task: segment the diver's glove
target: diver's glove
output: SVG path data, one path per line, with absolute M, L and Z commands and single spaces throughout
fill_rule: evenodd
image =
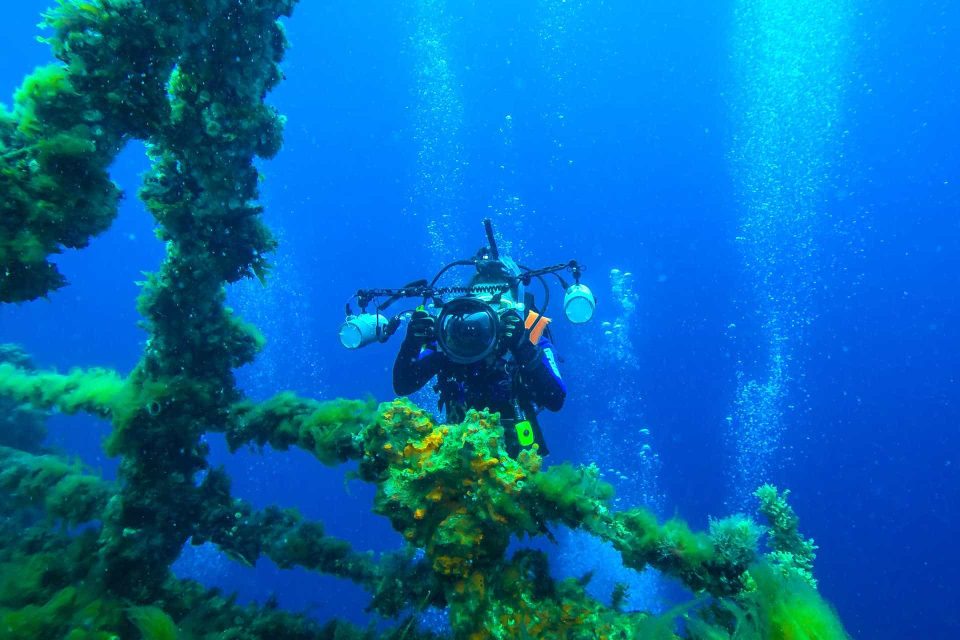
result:
M 527 336 L 526 328 L 520 315 L 516 310 L 510 310 L 500 315 L 501 335 L 502 344 L 505 348 L 513 351 Z
M 425 344 L 435 340 L 436 334 L 436 319 L 426 311 L 422 310 L 416 310 L 412 315 L 407 329 L 406 340 L 413 341 L 421 344 Z
M 519 366 L 524 367 L 537 360 L 540 354 L 540 348 L 531 342 L 529 333 L 520 315 L 515 311 L 510 311 L 501 318 L 502 333 L 505 343 Z
M 517 345 L 510 349 L 516 363 L 523 369 L 540 360 L 541 348 L 531 342 L 526 332 L 524 332 L 524 336 Z

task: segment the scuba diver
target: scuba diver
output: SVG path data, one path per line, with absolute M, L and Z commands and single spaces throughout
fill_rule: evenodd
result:
M 489 321 L 485 311 L 466 304 L 462 310 L 447 315 L 442 325 L 424 309 L 413 313 L 394 365 L 393 384 L 397 395 L 409 395 L 420 389 L 432 378 L 438 379 L 434 388 L 438 394 L 448 422 L 461 422 L 469 408 L 498 412 L 504 429 L 508 453 L 515 458 L 522 445 L 530 446 L 536 441 L 542 456 L 548 453 L 536 416 L 539 407 L 556 412 L 562 408 L 566 395 L 566 389 L 557 367 L 553 347 L 544 330 L 547 318 L 542 318 L 537 331 L 529 331 L 517 310 L 510 308 L 499 314 L 500 337 L 492 336 L 498 323 Z M 528 316 L 536 319 L 537 312 L 529 309 Z
M 472 259 L 455 261 L 442 269 L 429 283 L 422 279 L 399 289 L 360 290 L 355 296 L 364 312 L 353 316 L 348 302 L 347 317 L 339 335 L 346 348 L 357 348 L 376 341 L 385 342 L 398 328 L 403 318 L 410 320 L 394 364 L 393 385 L 397 395 L 411 395 L 436 377 L 435 390 L 448 423 L 462 422 L 468 409 L 484 409 L 499 413 L 508 453 L 515 458 L 521 450 L 536 447 L 541 456 L 548 453 L 538 421 L 539 410 L 560 411 L 566 396 L 566 388 L 560 374 L 545 312 L 549 301 L 549 288 L 543 276 L 554 274 L 566 291 L 564 302 L 565 315 L 574 323 L 588 322 L 596 305 L 591 291 L 579 282 L 581 268 L 575 261 L 535 270 L 518 265 L 509 257 L 499 254 L 490 219 L 484 220 L 488 243 Z M 466 266 L 475 268 L 475 273 L 466 286 L 436 287 L 438 281 L 449 269 Z M 423 302 L 413 310 L 404 311 L 388 319 L 381 313 L 398 299 L 420 297 Z M 545 298 L 541 308 L 526 288 L 535 277 L 544 286 Z M 576 282 L 570 287 L 558 273 L 570 269 Z M 387 297 L 385 302 L 376 304 L 376 313 L 366 313 L 365 308 L 376 299 Z

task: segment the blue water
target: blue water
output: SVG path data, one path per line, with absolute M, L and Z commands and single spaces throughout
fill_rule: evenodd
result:
M 960 359 L 960 4 L 946 0 L 888 2 L 750 0 L 664 3 L 563 0 L 469 2 L 404 0 L 390 3 L 302 2 L 290 22 L 286 80 L 269 98 L 288 118 L 284 150 L 262 166 L 265 219 L 282 241 L 268 287 L 249 281 L 231 288 L 231 305 L 265 333 L 269 344 L 257 362 L 238 373 L 243 387 L 254 398 L 288 388 L 304 395 L 391 398 L 390 370 L 398 341 L 349 353 L 336 342 L 345 299 L 359 287 L 394 286 L 429 275 L 445 261 L 471 254 L 483 243 L 481 218 L 491 216 L 511 253 L 532 267 L 578 258 L 600 303 L 591 325 L 554 324 L 569 396 L 565 410 L 543 420 L 554 461 L 596 462 L 620 491 L 620 506 L 646 504 L 668 518 L 677 512 L 701 529 L 710 517 L 750 507 L 748 493 L 759 480 L 790 488 L 802 527 L 821 547 L 816 569 L 821 588 L 856 638 L 949 638 L 959 635 Z M 157 268 L 163 250 L 135 193 L 146 164 L 142 146 L 132 143 L 111 171 L 127 194 L 115 225 L 88 247 L 56 258 L 71 285 L 45 299 L 0 310 L 0 342 L 22 342 L 42 367 L 107 366 L 129 372 L 144 347 L 134 303 L 141 272 Z M 361 549 L 388 550 L 401 544 L 385 520 L 370 514 L 372 490 L 298 453 L 231 454 L 212 436 L 213 459 L 232 471 L 235 493 L 258 504 L 294 505 Z M 365 595 L 347 583 L 260 563 L 250 571 L 204 548 L 186 550 L 176 569 L 261 601 L 274 591 L 285 607 L 362 621 Z M 45 0 L 23 0 L 3 10 L 0 83 L 9 97 L 26 72 L 49 60 L 48 49 L 33 40 Z M 555 554 L 557 574 L 580 574 L 601 557 L 596 581 L 631 580 L 635 605 L 659 609 L 679 594 L 658 576 L 629 576 L 589 540 L 563 535 Z M 56 416 L 50 438 L 109 475 L 116 467 L 95 445 L 108 428 L 88 418 Z

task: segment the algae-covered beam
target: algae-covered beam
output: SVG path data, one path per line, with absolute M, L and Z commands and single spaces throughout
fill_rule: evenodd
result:
M 260 512 L 244 501 L 230 496 L 228 480 L 220 470 L 214 470 L 206 478 L 201 488 L 205 509 L 192 534 L 195 545 L 210 540 L 231 557 L 251 567 L 261 555 L 268 557 L 283 569 L 297 566 L 351 580 L 363 587 L 374 597 L 374 607 L 384 615 L 397 615 L 412 598 L 422 598 L 430 582 L 430 574 L 424 574 L 420 566 L 405 554 L 377 559 L 370 553 L 356 553 L 348 542 L 327 535 L 319 522 L 305 520 L 294 510 L 270 507 Z M 95 475 L 86 472 L 79 463 L 69 464 L 57 455 L 38 455 L 0 446 L 0 489 L 11 503 L 72 525 L 98 520 L 117 487 Z
M 21 401 L 0 393 L 0 445 L 31 452 L 40 453 L 43 449 L 46 436 L 46 411 L 35 407 L 30 403 Z M 15 369 L 30 371 L 34 369 L 33 364 L 26 352 L 15 344 L 0 344 L 0 363 L 13 365 Z M 4 376 L 0 373 L 0 385 Z
M 298 565 L 308 569 L 342 577 L 369 588 L 378 578 L 377 566 L 372 553 L 358 553 L 344 540 L 326 535 L 324 528 L 320 522 L 305 520 L 296 510 L 273 507 L 257 510 L 244 500 L 231 497 L 228 476 L 220 469 L 214 469 L 208 474 L 200 488 L 205 508 L 193 532 L 193 543 L 199 544 L 209 540 L 231 556 L 245 564 L 252 566 L 260 556 L 267 556 L 283 569 Z
M 565 464 L 541 471 L 538 457 L 525 456 L 513 461 L 502 449 L 496 417 L 475 413 L 460 425 L 435 425 L 431 416 L 408 402 L 385 403 L 378 409 L 370 402 L 341 400 L 320 402 L 283 393 L 261 403 L 234 402 L 218 428 L 224 430 L 232 449 L 246 444 L 269 445 L 281 451 L 297 445 L 328 465 L 360 458 L 362 477 L 379 485 L 377 510 L 390 518 L 396 528 L 414 543 L 435 550 L 435 568 L 442 574 L 467 572 L 502 557 L 510 535 L 549 535 L 548 526 L 559 524 L 584 529 L 612 543 L 623 555 L 626 564 L 639 570 L 649 565 L 676 577 L 694 591 L 706 590 L 718 595 L 738 592 L 746 568 L 755 559 L 759 528 L 744 516 L 715 522 L 709 534 L 693 532 L 679 519 L 660 524 L 653 515 L 641 509 L 617 513 L 610 510 L 611 490 L 594 467 L 575 467 Z M 138 415 L 141 421 L 154 420 L 157 440 L 170 430 L 166 407 L 190 402 L 191 388 L 170 382 L 151 391 L 151 385 L 119 384 L 118 380 L 97 370 L 74 372 L 66 376 L 21 371 L 0 365 L 0 391 L 19 389 L 45 406 L 86 407 L 92 403 L 76 401 L 95 394 L 85 386 L 108 389 L 97 396 L 111 412 Z M 253 560 L 267 548 L 248 536 L 245 542 L 226 540 L 235 555 Z M 196 519 L 210 523 L 215 502 L 209 496 L 197 499 Z M 129 437 L 127 424 L 121 421 L 111 443 Z M 168 405 L 152 399 L 166 393 Z M 474 548 L 474 538 L 486 541 L 482 548 Z M 465 513 L 454 513 L 463 504 L 472 507 Z M 140 387 L 141 395 L 132 398 L 130 389 Z M 47 388 L 45 395 L 31 390 Z M 209 474 L 207 483 L 220 476 Z M 272 549 L 278 557 L 286 552 Z M 311 567 L 309 558 L 300 564 Z M 471 515 L 477 504 L 482 510 Z
M 79 464 L 68 464 L 62 458 L 52 455 L 37 455 L 5 447 L 0 447 L 0 488 L 17 504 L 23 507 L 40 509 L 51 517 L 72 525 L 85 523 L 99 519 L 109 498 L 117 490 L 112 484 L 104 481 L 99 477 L 85 472 Z
M 437 424 L 429 413 L 405 400 L 382 404 L 376 421 L 362 432 L 363 457 L 359 469 L 361 477 L 376 484 L 375 511 L 386 517 L 413 546 L 424 549 L 442 589 L 458 634 L 464 638 L 505 618 L 517 629 L 539 629 L 547 633 L 562 633 L 603 620 L 612 631 L 622 629 L 614 613 L 572 590 L 566 599 L 546 590 L 549 583 L 523 585 L 529 570 L 511 570 L 505 555 L 512 537 L 550 535 L 550 527 L 561 524 L 582 529 L 619 547 L 628 565 L 640 569 L 650 564 L 679 580 L 693 591 L 707 590 L 718 595 L 735 594 L 744 587 L 744 574 L 756 551 L 758 527 L 742 527 L 739 520 L 716 526 L 710 535 L 693 533 L 678 519 L 661 524 L 645 510 L 618 513 L 611 510 L 612 488 L 600 479 L 596 468 L 563 464 L 544 470 L 536 453 L 523 452 L 515 460 L 506 453 L 497 416 L 471 410 L 461 424 Z M 515 598 L 538 601 L 534 624 L 529 610 L 505 604 Z M 508 637 L 512 630 L 497 623 L 501 631 L 492 637 Z M 566 617 L 560 612 L 577 610 L 579 614 Z M 502 583 L 503 575 L 517 576 Z M 731 529 L 744 534 L 731 536 Z
M 229 419 L 225 424 L 225 432 L 231 451 L 251 443 L 260 447 L 268 445 L 277 450 L 285 450 L 295 446 L 312 454 L 323 463 L 331 466 L 362 457 L 361 436 L 364 430 L 374 423 L 377 415 L 377 405 L 372 400 L 364 401 L 340 399 L 323 402 L 299 397 L 288 391 L 258 403 L 242 401 L 231 406 Z
M 12 112 L 0 107 L 0 265 L 0 302 L 18 302 L 42 296 L 64 285 L 66 280 L 48 257 L 67 248 L 81 248 L 113 222 L 120 192 L 108 175 L 109 166 L 129 138 L 146 138 L 157 132 L 167 118 L 166 83 L 179 51 L 180 33 L 165 28 L 167 24 L 155 21 L 143 2 L 111 0 L 80 2 L 64 0 L 44 15 L 43 25 L 53 33 L 46 38 L 59 62 L 39 68 L 25 80 L 14 96 Z
M 762 529 L 745 515 L 712 521 L 709 533 L 695 533 L 678 518 L 662 523 L 641 508 L 617 513 L 610 509 L 611 490 L 594 467 L 557 466 L 543 471 L 536 453 L 510 458 L 504 450 L 497 416 L 471 410 L 462 424 L 437 424 L 428 413 L 404 400 L 383 404 L 375 423 L 364 431 L 360 476 L 377 484 L 375 511 L 385 516 L 414 546 L 424 549 L 449 606 L 451 622 L 458 637 L 502 638 L 523 636 L 574 637 L 587 629 L 601 629 L 611 637 L 638 638 L 673 637 L 675 612 L 664 617 L 631 618 L 592 600 L 573 584 L 554 584 L 534 557 L 506 559 L 505 554 L 511 536 L 549 535 L 548 526 L 559 524 L 580 528 L 615 545 L 627 566 L 640 570 L 652 565 L 696 593 L 706 592 L 720 600 L 718 618 L 688 614 L 701 637 L 786 637 L 798 629 L 823 631 L 822 638 L 847 638 L 835 616 L 806 581 L 792 571 L 775 571 L 780 553 L 792 548 L 800 555 L 811 545 L 796 532 L 796 517 L 775 490 L 763 489 L 764 510 L 784 533 L 768 541 L 775 551 L 764 559 L 757 554 Z M 807 611 L 816 616 L 815 627 L 808 627 Z
M 758 488 L 754 495 L 760 500 L 760 512 L 766 519 L 770 527 L 769 545 L 772 549 L 767 555 L 768 561 L 783 574 L 789 577 L 794 576 L 816 589 L 817 582 L 813 575 L 813 564 L 816 557 L 817 546 L 813 540 L 803 536 L 798 529 L 799 518 L 787 501 L 790 491 L 786 489 L 781 493 L 774 485 L 766 484 Z
M 0 546 L 0 635 L 6 640 L 33 640 L 37 638 L 62 638 L 100 640 L 123 638 L 220 638 L 234 640 L 369 640 L 385 639 L 420 640 L 436 637 L 403 623 L 393 628 L 360 628 L 343 621 L 318 622 L 302 614 L 282 611 L 274 603 L 238 605 L 234 596 L 225 596 L 196 582 L 169 577 L 152 603 L 142 606 L 130 606 L 128 599 L 103 591 L 95 573 L 99 543 L 96 530 L 91 528 L 77 533 L 41 525 L 9 529 L 6 521 L 0 521 L 4 544 Z
M 232 451 L 247 445 L 267 446 L 283 451 L 296 447 L 310 453 L 324 464 L 332 466 L 363 457 L 359 436 L 377 417 L 377 404 L 371 401 L 341 399 L 322 401 L 299 397 L 287 391 L 259 403 L 243 400 L 232 403 L 225 412 L 224 420 L 209 425 L 210 431 L 223 431 Z M 84 413 L 112 420 L 119 433 L 110 440 L 123 439 L 127 422 L 140 410 L 159 418 L 168 407 L 187 401 L 194 392 L 188 379 L 181 376 L 147 379 L 141 375 L 125 379 L 113 370 L 98 368 L 76 368 L 64 374 L 30 369 L 0 360 L 0 397 L 39 409 L 60 411 L 67 414 Z
M 365 589 L 373 597 L 369 608 L 386 617 L 395 617 L 415 603 L 421 608 L 429 605 L 444 606 L 443 593 L 428 563 L 414 558 L 411 552 L 401 551 L 374 556 L 371 552 L 356 552 L 348 541 L 327 535 L 321 522 L 305 520 L 296 510 L 273 507 L 257 510 L 244 500 L 231 497 L 228 476 L 220 469 L 213 469 L 200 487 L 205 508 L 199 523 L 195 527 L 192 538 L 194 545 L 210 541 L 235 560 L 252 567 L 260 556 L 268 557 L 281 568 L 286 569 L 296 566 L 350 580 Z
M 67 414 L 86 413 L 105 418 L 110 418 L 124 391 L 124 381 L 117 373 L 111 370 L 97 368 L 89 369 L 75 369 L 67 374 L 28 370 L 9 363 L 0 363 L 0 395 L 21 403 L 27 403 L 37 408 L 55 409 Z
M 196 544 L 209 540 L 231 556 L 250 566 L 262 555 L 271 558 L 281 569 L 298 565 L 307 569 L 347 578 L 373 591 L 381 576 L 372 553 L 355 553 L 349 543 L 326 535 L 322 525 L 314 521 L 306 521 L 294 510 L 270 507 L 260 512 L 244 501 L 230 496 L 228 478 L 219 470 L 212 470 L 201 487 L 205 509 L 192 534 Z M 21 507 L 32 508 L 70 524 L 79 524 L 99 519 L 109 499 L 118 489 L 115 485 L 85 471 L 79 463 L 70 464 L 57 455 L 38 455 L 0 446 L 0 490 Z

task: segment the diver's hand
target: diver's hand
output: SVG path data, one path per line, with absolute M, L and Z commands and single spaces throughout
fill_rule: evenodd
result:
M 501 319 L 502 337 L 507 348 L 513 351 L 525 340 L 529 342 L 527 338 L 527 331 L 522 319 L 518 312 L 512 310 L 502 315 Z
M 436 319 L 427 312 L 422 310 L 417 310 L 412 315 L 407 329 L 406 340 L 413 340 L 422 344 L 425 344 L 435 339 L 436 335 Z

